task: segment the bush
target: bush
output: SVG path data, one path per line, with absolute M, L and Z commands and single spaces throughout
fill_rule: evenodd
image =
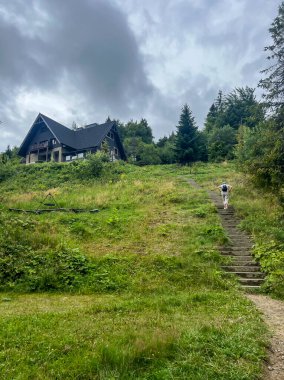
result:
M 254 248 L 254 254 L 256 258 L 260 263 L 263 270 L 266 272 L 267 276 L 265 285 L 268 290 L 278 296 L 283 296 L 284 292 L 284 244 L 271 240 L 272 241 L 263 242 L 260 244 L 256 244 Z
M 59 247 L 56 251 L 36 252 L 29 245 L 10 241 L 8 240 L 4 245 L 2 241 L 0 252 L 0 275 L 1 289 L 8 290 L 16 289 L 24 291 L 71 290 L 78 287 L 84 281 L 84 276 L 88 274 L 92 267 L 90 261 L 76 249 L 69 249 L 65 247 Z
M 104 166 L 104 163 L 109 162 L 109 158 L 107 154 L 103 152 L 99 152 L 95 154 L 91 154 L 87 155 L 87 163 L 86 168 L 90 175 L 94 177 L 98 177 L 102 174 Z
M 9 162 L 8 162 L 4 164 L 2 163 L 0 163 L 0 184 L 3 180 L 4 181 L 13 176 L 16 170 L 16 166 Z

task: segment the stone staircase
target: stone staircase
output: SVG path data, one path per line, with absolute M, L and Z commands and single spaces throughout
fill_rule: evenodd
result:
M 230 263 L 223 266 L 223 270 L 228 273 L 233 273 L 238 276 L 239 282 L 244 289 L 249 290 L 255 290 L 259 289 L 264 280 L 265 274 L 261 272 L 260 267 L 251 255 L 252 243 L 248 235 L 237 227 L 240 221 L 235 215 L 233 207 L 231 206 L 226 210 L 224 211 L 221 196 L 216 192 L 209 192 L 209 196 L 215 204 L 223 226 L 226 232 L 230 242 L 230 244 L 219 248 L 222 255 L 226 256 L 230 259 Z

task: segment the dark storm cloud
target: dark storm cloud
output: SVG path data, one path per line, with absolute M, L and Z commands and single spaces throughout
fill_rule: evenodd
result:
M 84 85 L 83 89 L 97 102 L 103 103 L 108 102 L 115 112 L 121 108 L 127 109 L 128 101 L 135 95 L 138 102 L 148 93 L 152 90 L 143 71 L 143 63 L 137 47 L 135 39 L 126 22 L 125 16 L 117 9 L 105 1 L 83 1 L 72 0 L 68 2 L 47 1 L 47 8 L 52 17 L 52 26 L 49 36 L 50 41 L 49 51 L 51 64 L 66 70 Z M 63 24 L 58 21 L 64 20 Z
M 257 86 L 259 71 L 265 67 L 264 46 L 268 45 L 269 35 L 268 29 L 277 13 L 279 0 L 259 0 L 255 2 L 251 0 L 43 0 L 0 0 L 0 119 L 5 121 L 5 127 L 0 124 L 1 140 L 1 149 L 9 144 L 19 144 L 38 112 L 45 112 L 44 102 L 49 103 L 47 110 L 55 110 L 50 116 L 70 126 L 72 121 L 101 122 L 109 115 L 124 121 L 146 117 L 152 127 L 156 137 L 170 133 L 178 123 L 180 108 L 188 102 L 200 127 L 219 89 L 227 93 L 237 86 Z
M 0 1 L 0 72 L 1 100 L 0 111 L 5 115 L 5 110 L 19 89 L 23 86 L 29 91 L 35 89 L 56 91 L 63 78 L 73 87 L 79 97 L 96 109 L 102 107 L 110 109 L 113 115 L 119 112 L 121 116 L 126 116 L 133 105 L 132 101 L 135 97 L 135 107 L 145 107 L 148 96 L 154 91 L 147 79 L 143 69 L 143 61 L 133 34 L 127 23 L 126 17 L 118 8 L 108 1 L 74 0 L 63 1 L 47 0 L 28 2 L 19 0 L 10 2 Z M 12 126 L 17 129 L 17 124 Z

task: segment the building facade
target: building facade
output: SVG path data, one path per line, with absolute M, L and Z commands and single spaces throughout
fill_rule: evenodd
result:
M 51 161 L 60 162 L 69 162 L 76 159 L 80 159 L 85 157 L 87 153 L 95 153 L 100 149 L 108 150 L 112 161 L 121 159 L 125 161 L 126 157 L 122 143 L 118 133 L 117 127 L 115 121 L 109 121 L 103 124 L 91 124 L 75 130 L 70 129 L 40 113 L 31 127 L 19 149 L 19 155 L 24 158 L 26 164 Z

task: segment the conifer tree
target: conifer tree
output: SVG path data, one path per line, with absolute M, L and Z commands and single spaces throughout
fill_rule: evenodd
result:
M 178 126 L 177 127 L 177 132 L 176 136 L 175 149 L 177 161 L 182 164 L 185 164 L 199 160 L 198 154 L 197 137 L 198 139 L 197 128 L 193 115 L 189 107 L 186 103 L 182 109 Z
M 261 72 L 267 74 L 267 78 L 260 80 L 259 86 L 263 88 L 266 92 L 264 96 L 267 102 L 267 104 L 275 109 L 284 108 L 284 1 L 283 0 L 279 8 L 278 16 L 274 20 L 269 30 L 273 41 L 272 45 L 265 47 L 265 51 L 268 51 L 270 55 L 267 58 L 272 61 L 272 65 L 266 69 Z

